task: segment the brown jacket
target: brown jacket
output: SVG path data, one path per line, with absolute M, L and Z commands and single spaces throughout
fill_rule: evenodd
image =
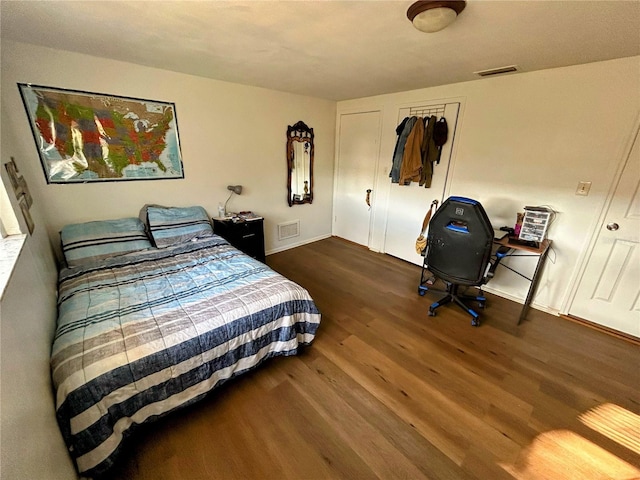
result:
M 408 185 L 412 181 L 419 182 L 421 178 L 422 166 L 422 153 L 421 149 L 424 135 L 424 123 L 422 118 L 418 118 L 406 141 L 400 172 L 399 185 Z

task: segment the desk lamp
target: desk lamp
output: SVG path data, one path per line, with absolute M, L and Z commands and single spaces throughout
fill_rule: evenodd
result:
M 227 213 L 227 205 L 234 193 L 238 195 L 241 195 L 243 189 L 242 185 L 229 185 L 228 184 L 227 189 L 231 191 L 231 192 L 224 205 L 224 209 L 223 213 L 225 217 Z

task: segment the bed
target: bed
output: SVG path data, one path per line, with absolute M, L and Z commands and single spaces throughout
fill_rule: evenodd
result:
M 104 233 L 105 228 L 88 228 L 86 224 L 63 231 L 63 249 L 69 266 L 61 270 L 59 277 L 58 322 L 52 350 L 51 365 L 56 398 L 57 417 L 63 436 L 80 474 L 93 477 L 101 476 L 112 467 L 125 440 L 138 426 L 196 401 L 231 378 L 253 369 L 270 357 L 296 355 L 300 347 L 312 343 L 320 321 L 320 313 L 306 290 L 233 247 L 206 227 L 209 221 L 199 223 L 200 233 L 183 235 L 185 222 L 174 222 L 179 226 L 166 228 L 175 235 L 164 244 L 160 235 L 132 217 L 125 227 L 106 226 L 117 233 Z

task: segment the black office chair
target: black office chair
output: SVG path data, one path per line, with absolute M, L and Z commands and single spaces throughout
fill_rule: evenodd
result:
M 420 295 L 424 295 L 428 290 L 442 291 L 431 288 L 434 279 L 425 277 L 426 269 L 445 283 L 447 295 L 429 307 L 429 316 L 435 316 L 437 308 L 453 301 L 472 316 L 472 326 L 479 326 L 479 314 L 463 301 L 476 301 L 479 308 L 484 308 L 486 301 L 481 289 L 478 295 L 468 295 L 459 293 L 460 287 L 483 286 L 492 276 L 502 255 L 492 255 L 494 234 L 492 225 L 482 205 L 474 200 L 462 197 L 449 197 L 434 214 L 429 224 L 427 239 L 428 240 L 419 289 Z

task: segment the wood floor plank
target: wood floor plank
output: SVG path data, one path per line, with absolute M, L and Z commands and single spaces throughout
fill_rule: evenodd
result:
M 394 477 L 418 479 L 428 478 L 411 462 L 398 451 L 391 442 L 356 410 L 343 400 L 339 392 L 327 388 L 323 381 L 316 376 L 310 374 L 309 369 L 301 362 L 291 361 L 286 365 L 280 365 L 281 369 L 285 370 L 292 380 L 292 384 L 298 391 L 330 426 L 337 436 L 350 445 L 351 449 L 358 455 L 379 478 L 390 478 Z
M 384 404 L 331 361 L 320 354 L 312 364 L 317 374 L 323 381 L 326 388 L 332 389 L 346 402 L 354 409 L 356 409 L 393 444 L 396 449 L 409 459 L 426 475 L 431 478 L 454 480 L 467 478 L 456 464 L 423 436 L 417 432 L 415 425 L 406 422 Z
M 514 410 L 518 415 L 525 416 L 531 412 L 531 406 L 501 388 L 499 383 L 478 375 L 465 368 L 463 364 L 456 362 L 451 362 L 449 357 L 440 351 L 437 343 L 432 342 L 427 338 L 420 338 L 403 331 L 388 323 L 380 321 L 375 327 L 375 333 L 370 333 L 374 338 L 367 343 L 376 346 L 375 337 L 395 340 L 401 351 L 395 354 L 391 353 L 386 354 L 391 358 L 397 358 L 397 362 L 405 365 L 408 370 L 418 375 L 425 376 L 429 383 L 450 397 L 455 397 L 460 404 L 467 406 L 470 411 L 481 414 L 491 405 L 497 405 L 508 411 Z
M 306 460 L 294 474 L 292 478 L 341 478 L 348 479 L 363 476 L 367 478 L 375 478 L 374 473 L 363 459 L 359 457 L 353 449 L 354 442 L 345 442 L 304 398 L 300 396 L 290 382 L 284 382 L 278 389 L 278 397 L 280 409 L 284 405 L 290 406 L 286 416 L 274 414 L 273 421 L 278 423 L 283 435 L 287 436 L 294 432 L 298 435 L 291 444 L 289 448 L 283 450 L 284 454 L 299 456 L 301 450 L 306 452 Z M 321 461 L 324 467 L 323 469 L 306 464 L 314 459 L 317 463 Z M 309 472 L 315 472 L 312 477 Z
M 295 357 L 271 359 L 257 369 L 223 385 L 200 402 L 143 427 L 126 444 L 126 452 L 109 479 L 218 479 L 222 480 L 375 479 L 499 480 L 513 478 L 527 480 L 602 478 L 623 479 L 640 478 L 640 453 L 630 448 L 639 443 L 628 420 L 640 414 L 640 350 L 638 345 L 536 310 L 530 310 L 526 320 L 517 326 L 521 305 L 487 293 L 487 308 L 481 312 L 481 327 L 473 328 L 467 314 L 451 304 L 438 310 L 437 317 L 429 317 L 426 310 L 439 294 L 418 295 L 419 267 L 333 237 L 267 257 L 268 265 L 305 287 L 311 293 L 323 317 L 314 343 Z M 604 406 L 617 417 L 606 419 L 597 409 Z
M 413 424 L 430 441 L 439 447 L 457 463 L 461 463 L 468 443 L 477 439 L 483 442 L 486 449 L 496 449 L 501 453 L 506 455 L 508 451 L 515 452 L 520 451 L 510 440 L 479 420 L 477 416 L 458 405 L 455 400 L 450 398 L 429 384 L 402 368 L 353 335 L 344 341 L 341 353 L 335 349 L 322 351 L 333 361 L 338 363 L 349 374 L 407 421 Z

